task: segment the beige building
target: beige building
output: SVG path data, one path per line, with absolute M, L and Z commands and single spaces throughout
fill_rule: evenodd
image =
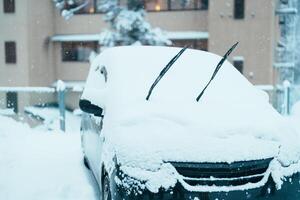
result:
M 92 50 L 97 50 L 99 33 L 108 27 L 103 21 L 101 13 L 97 11 L 96 3 L 100 0 L 90 0 L 90 4 L 84 8 L 67 21 L 62 18 L 59 12 L 54 6 L 51 0 L 3 0 L 0 4 L 0 86 L 51 86 L 59 79 L 66 81 L 67 85 L 74 86 L 82 84 L 86 78 L 89 67 L 88 56 Z M 154 27 L 159 27 L 164 30 L 175 46 L 182 46 L 189 44 L 193 48 L 206 50 L 223 55 L 231 45 L 237 41 L 241 42 L 236 51 L 232 53 L 230 59 L 240 72 L 254 84 L 263 85 L 273 85 L 275 81 L 275 72 L 273 66 L 273 56 L 278 34 L 278 21 L 275 15 L 276 0 L 190 0 L 186 6 L 182 7 L 179 0 L 145 0 L 145 6 L 148 11 L 147 18 Z M 45 101 L 34 95 L 10 92 L 11 93 L 0 92 L 0 106 L 5 107 L 17 106 L 21 107 L 29 103 L 33 104 Z M 70 94 L 66 99 L 72 108 L 78 103 L 72 99 L 77 94 Z M 55 101 L 54 95 L 48 95 L 49 101 Z

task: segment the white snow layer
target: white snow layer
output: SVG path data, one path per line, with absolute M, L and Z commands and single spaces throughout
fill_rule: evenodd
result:
M 166 31 L 164 32 L 168 38 L 172 40 L 194 39 L 205 39 L 209 38 L 209 34 L 208 32 L 188 31 L 184 31 L 180 32 L 176 31 Z M 71 34 L 67 35 L 55 35 L 51 37 L 51 41 L 56 42 L 74 41 L 78 41 L 82 42 L 83 41 L 98 41 L 100 38 L 100 34 Z
M 46 92 L 47 93 L 51 93 L 55 92 L 55 89 L 50 87 L 33 87 L 27 86 L 29 87 L 0 87 L 0 92 L 31 92 L 42 93 Z
M 42 132 L 35 129 L 31 129 L 28 125 L 15 121 L 11 118 L 0 116 L 0 200 L 16 200 L 20 199 L 27 200 L 68 200 L 97 199 L 95 193 L 82 163 L 82 155 L 80 145 L 80 137 L 78 133 L 74 134 L 62 133 L 57 131 L 47 132 Z
M 42 126 L 36 127 L 39 129 L 44 130 L 42 129 L 51 130 L 59 130 L 60 124 L 60 116 L 59 109 L 54 107 L 41 107 L 29 106 L 24 109 L 27 113 L 28 113 L 43 120 L 43 122 Z M 65 118 L 66 130 L 67 132 L 72 133 L 72 132 L 77 133 L 80 129 L 80 116 L 77 116 L 69 111 L 66 110 L 65 114 Z
M 167 188 L 173 185 L 175 180 L 180 180 L 179 175 L 174 172 L 174 168 L 165 162 L 170 161 L 213 162 L 228 162 L 261 159 L 274 157 L 281 167 L 268 172 L 277 174 L 277 184 L 280 189 L 281 179 L 285 175 L 283 166 L 289 166 L 293 163 L 298 163 L 300 156 L 300 140 L 296 130 L 287 125 L 287 121 L 272 108 L 268 101 L 268 95 L 256 88 L 241 75 L 230 63 L 226 61 L 200 101 L 196 102 L 196 98 L 209 80 L 215 68 L 221 57 L 211 53 L 187 49 L 157 85 L 149 101 L 145 100 L 149 88 L 166 64 L 179 52 L 180 48 L 154 47 L 141 47 L 119 47 L 106 50 L 95 59 L 92 65 L 82 97 L 103 108 L 105 113 L 103 130 L 106 140 L 103 155 L 107 159 L 105 165 L 110 166 L 114 156 L 129 175 L 146 182 L 143 186 L 155 192 L 161 187 Z M 257 184 L 249 184 L 242 188 L 217 188 L 225 191 L 230 190 L 252 188 L 261 186 L 264 182 Z M 198 191 L 204 190 L 199 186 L 185 188 Z M 107 72 L 107 80 L 101 71 L 104 67 Z M 263 181 L 267 181 L 266 177 Z
M 7 116 L 11 115 L 15 115 L 15 111 L 14 113 L 13 109 L 9 108 L 5 109 L 0 109 L 0 115 L 9 115 Z

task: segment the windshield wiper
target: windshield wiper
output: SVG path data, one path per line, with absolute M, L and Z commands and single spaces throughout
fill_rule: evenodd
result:
M 238 42 L 234 44 L 226 53 L 220 61 L 216 67 L 211 78 L 207 84 L 201 92 L 196 99 L 197 103 L 203 95 L 205 91 L 211 82 L 215 77 L 219 70 L 223 64 L 224 62 L 231 53 L 235 48 L 238 44 L 240 42 Z
M 179 51 L 180 52 L 176 54 L 162 70 L 159 75 L 151 86 L 147 96 L 146 99 L 146 100 L 150 100 L 149 99 L 151 95 L 153 90 L 158 83 L 161 79 L 171 67 L 183 53 L 187 48 L 187 46 L 184 47 L 184 48 Z

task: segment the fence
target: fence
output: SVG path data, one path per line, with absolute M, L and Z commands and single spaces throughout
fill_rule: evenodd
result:
M 291 110 L 293 106 L 296 102 L 300 101 L 300 85 L 297 85 L 291 84 L 287 81 L 286 81 L 281 85 L 271 86 L 267 89 L 262 89 L 265 91 L 269 94 L 270 98 L 270 102 L 277 111 L 283 115 L 289 115 L 291 114 Z
M 0 87 L 0 111 L 5 114 L 11 115 L 13 113 L 30 113 L 30 110 L 34 109 L 25 109 L 31 106 L 36 106 L 41 107 L 49 105 L 58 107 L 60 125 L 60 129 L 65 132 L 66 126 L 66 109 L 76 109 L 83 87 L 67 87 L 62 81 L 58 81 L 54 87 Z M 13 112 L 10 111 L 13 110 Z

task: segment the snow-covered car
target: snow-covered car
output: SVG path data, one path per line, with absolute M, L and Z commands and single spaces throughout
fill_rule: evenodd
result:
M 103 200 L 136 199 L 256 199 L 262 198 L 275 199 L 299 199 L 300 141 L 296 131 L 287 125 L 285 119 L 273 109 L 269 102 L 268 95 L 255 87 L 226 60 L 226 56 L 222 57 L 205 51 L 167 47 L 134 46 L 110 48 L 99 55 L 92 63 L 85 87 L 79 104 L 84 113 L 82 119 L 82 144 L 85 165 L 91 169 L 98 182 Z

